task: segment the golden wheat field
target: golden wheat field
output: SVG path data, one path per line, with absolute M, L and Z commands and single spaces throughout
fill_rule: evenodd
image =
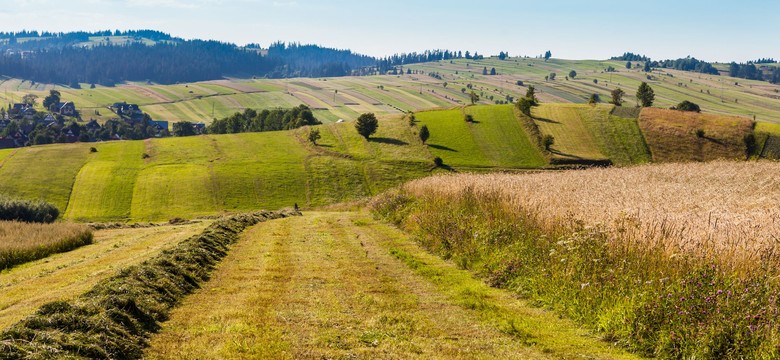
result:
M 8 221 L 0 221 L 0 270 L 9 267 L 44 257 L 54 253 L 68 251 L 92 242 L 92 231 L 85 225 L 66 223 L 43 224 Z
M 459 197 L 471 189 L 476 196 L 496 195 L 513 210 L 530 214 L 538 225 L 552 229 L 564 225 L 581 224 L 587 227 L 599 227 L 614 240 L 661 243 L 668 251 L 716 257 L 723 260 L 740 262 L 776 256 L 774 252 L 780 229 L 780 162 L 739 162 L 717 161 L 705 163 L 647 165 L 627 168 L 604 168 L 528 174 L 454 175 L 439 176 L 413 181 L 405 186 L 407 191 L 419 196 L 427 194 L 448 197 Z

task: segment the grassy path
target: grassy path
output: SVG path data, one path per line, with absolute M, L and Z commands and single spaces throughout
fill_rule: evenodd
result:
M 606 344 L 586 335 L 574 325 L 542 310 L 527 307 L 505 292 L 488 287 L 471 275 L 423 251 L 401 232 L 360 213 L 308 213 L 304 216 L 263 223 L 246 232 L 200 291 L 188 297 L 173 313 L 146 353 L 146 358 L 217 358 L 224 359 L 271 358 L 630 358 Z
M 42 305 L 51 301 L 71 299 L 87 291 L 99 281 L 114 274 L 120 269 L 139 263 L 187 238 L 200 232 L 208 224 L 201 223 L 190 225 L 157 227 L 153 228 L 104 230 L 95 232 L 95 243 L 69 252 L 55 255 L 8 270 L 0 273 L 0 329 L 4 329 L 35 311 Z

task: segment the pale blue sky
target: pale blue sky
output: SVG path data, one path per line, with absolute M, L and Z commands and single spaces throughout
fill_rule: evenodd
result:
M 602 59 L 628 51 L 645 54 L 655 59 L 675 58 L 690 55 L 710 61 L 744 61 L 761 57 L 780 58 L 780 28 L 776 25 L 780 4 L 773 1 L 691 1 L 681 0 L 629 1 L 547 1 L 507 0 L 483 1 L 404 0 L 373 2 L 354 0 L 67 0 L 4 0 L 0 12 L 0 31 L 35 30 L 57 31 L 149 28 L 164 31 L 178 37 L 212 39 L 243 44 L 255 42 L 265 46 L 277 40 L 313 43 L 335 48 L 348 48 L 361 53 L 377 56 L 436 48 L 475 51 L 488 55 L 507 50 L 512 55 L 537 55 L 549 49 L 556 58 L 581 59 Z

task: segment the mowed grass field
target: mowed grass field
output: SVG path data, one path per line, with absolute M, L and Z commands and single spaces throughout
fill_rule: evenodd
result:
M 581 357 L 611 359 L 634 358 L 586 334 L 571 322 L 521 302 L 507 292 L 491 288 L 465 271 L 428 253 L 395 227 L 374 220 L 367 213 L 306 213 L 302 216 L 262 223 L 247 231 L 204 286 L 175 309 L 159 334 L 154 335 L 144 357 L 152 359 L 208 358 L 219 359 L 271 358 L 278 359 L 321 358 L 424 358 L 463 359 L 481 358 L 554 359 Z
M 475 167 L 489 166 L 502 168 L 536 168 L 545 165 L 545 159 L 533 143 L 516 116 L 512 105 L 502 105 L 498 106 L 475 106 L 448 110 L 424 112 L 416 115 L 418 126 L 427 125 L 431 134 L 427 144 L 433 154 L 442 158 L 445 164 L 452 166 Z M 466 114 L 473 115 L 475 122 L 469 123 L 464 120 Z
M 309 128 L 276 132 L 217 135 L 93 143 L 38 146 L 0 152 L 0 194 L 53 202 L 64 214 L 64 218 L 79 221 L 167 220 L 176 217 L 190 218 L 224 213 L 298 206 L 310 208 L 371 196 L 410 180 L 447 170 L 434 168 L 433 157 L 439 156 L 455 170 L 524 169 L 544 167 L 547 162 L 523 128 L 512 105 L 490 106 L 480 105 L 450 110 L 417 113 L 419 121 L 412 127 L 403 116 L 380 116 L 379 130 L 368 141 L 356 132 L 353 122 L 333 123 L 317 126 L 322 136 L 317 145 L 307 142 Z M 419 128 L 425 123 L 433 134 L 425 146 L 418 137 Z M 473 115 L 477 122 L 468 125 L 463 119 L 465 113 Z
M 644 108 L 641 113 L 639 119 L 639 124 L 650 148 L 654 161 L 659 162 L 705 161 L 717 159 L 746 159 L 747 155 L 744 141 L 744 137 L 753 132 L 753 121 L 748 118 L 686 112 L 653 108 Z M 703 136 L 696 135 L 699 130 L 704 132 Z
M 550 135 L 554 137 L 555 142 L 551 149 L 551 154 L 554 161 L 590 160 L 610 160 L 617 165 L 626 165 L 650 162 L 650 154 L 636 119 L 631 117 L 617 116 L 623 112 L 615 111 L 613 115 L 614 105 L 543 104 L 541 105 L 532 109 L 532 116 L 534 121 L 543 135 Z
M 202 222 L 188 225 L 155 227 L 151 228 L 100 230 L 94 232 L 94 243 L 69 252 L 55 255 L 0 272 L 0 289 L 3 295 L 0 299 L 0 329 L 4 329 L 32 313 L 42 305 L 54 301 L 72 299 L 90 289 L 99 281 L 113 275 L 121 269 L 141 262 L 193 235 L 197 234 L 207 226 L 209 222 Z

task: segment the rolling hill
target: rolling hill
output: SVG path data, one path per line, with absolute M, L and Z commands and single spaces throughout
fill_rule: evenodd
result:
M 708 153 L 706 159 L 721 157 L 735 158 L 746 150 L 742 138 L 752 130 L 750 119 L 655 109 L 636 110 L 603 105 L 543 104 L 533 110 L 533 118 L 524 117 L 511 105 L 482 105 L 418 112 L 415 125 L 410 125 L 407 116 L 381 116 L 379 131 L 367 141 L 355 131 L 353 121 L 317 125 L 322 137 L 315 146 L 307 141 L 308 128 L 287 131 L 182 137 L 127 141 L 46 145 L 0 151 L 0 194 L 31 199 L 45 199 L 63 210 L 65 218 L 78 221 L 141 220 L 165 220 L 176 217 L 188 218 L 231 212 L 298 206 L 312 208 L 371 196 L 410 180 L 447 170 L 464 171 L 526 170 L 558 166 L 562 164 L 603 164 L 629 165 L 649 162 L 652 149 L 653 161 L 702 160 L 702 151 Z M 537 136 L 553 135 L 556 141 L 549 152 L 543 151 Z M 425 146 L 416 134 L 422 125 L 429 127 L 431 135 Z M 692 133 L 695 126 L 706 130 L 708 146 Z M 766 139 L 776 127 L 766 125 L 758 128 Z M 433 157 L 441 157 L 446 167 L 440 170 L 433 165 Z M 465 114 L 473 115 L 474 123 L 464 121 Z M 682 132 L 666 131 L 671 128 L 687 128 Z
M 305 140 L 309 130 L 305 128 L 289 131 L 151 139 L 143 141 L 125 141 L 47 145 L 0 151 L 0 193 L 25 198 L 42 198 L 63 209 L 65 218 L 80 221 L 137 220 L 165 220 L 175 217 L 189 218 L 228 212 L 279 208 L 293 206 L 316 207 L 373 195 L 412 179 L 443 170 L 434 169 L 433 158 L 438 156 L 455 169 L 539 168 L 548 164 L 540 150 L 533 145 L 510 104 L 418 113 L 419 122 L 411 127 L 406 118 L 399 116 L 382 116 L 378 132 L 367 141 L 356 132 L 352 122 L 318 125 L 322 137 L 316 146 Z M 429 146 L 422 145 L 417 134 L 419 127 L 427 123 L 432 132 Z M 463 111 L 473 114 L 478 122 L 467 125 L 463 120 Z
M 621 87 L 626 93 L 626 106 L 633 106 L 636 102 L 634 95 L 640 82 L 647 81 L 656 92 L 656 106 L 668 108 L 686 99 L 699 104 L 705 113 L 754 117 L 759 122 L 780 123 L 780 86 L 764 82 L 666 69 L 660 69 L 648 74 L 635 69 L 627 70 L 622 61 L 571 60 L 520 58 L 487 58 L 482 60 L 461 59 L 409 65 L 404 68 L 413 74 L 352 77 L 278 79 L 228 79 L 182 84 L 163 85 L 144 82 L 126 83 L 111 87 L 97 86 L 90 90 L 90 84 L 81 84 L 81 90 L 59 85 L 38 83 L 5 77 L 0 80 L 0 102 L 18 102 L 24 94 L 33 93 L 43 98 L 51 88 L 59 90 L 64 100 L 73 101 L 81 111 L 83 120 L 93 118 L 104 121 L 116 116 L 105 108 L 116 101 L 136 103 L 155 120 L 204 122 L 208 123 L 214 118 L 222 118 L 247 108 L 289 107 L 305 104 L 314 109 L 317 117 L 325 122 L 334 122 L 340 119 L 353 119 L 363 112 L 391 115 L 436 108 L 448 108 L 469 104 L 468 85 L 480 96 L 479 104 L 494 104 L 524 96 L 527 85 L 534 85 L 542 103 L 585 103 L 591 94 L 596 93 L 605 101 L 610 98 L 610 91 Z M 497 76 L 481 75 L 484 68 L 496 68 Z M 545 81 L 544 77 L 553 72 L 559 74 L 554 81 Z M 574 69 L 578 74 L 576 78 L 566 80 L 565 75 Z M 604 72 L 607 67 L 615 68 L 615 72 Z

